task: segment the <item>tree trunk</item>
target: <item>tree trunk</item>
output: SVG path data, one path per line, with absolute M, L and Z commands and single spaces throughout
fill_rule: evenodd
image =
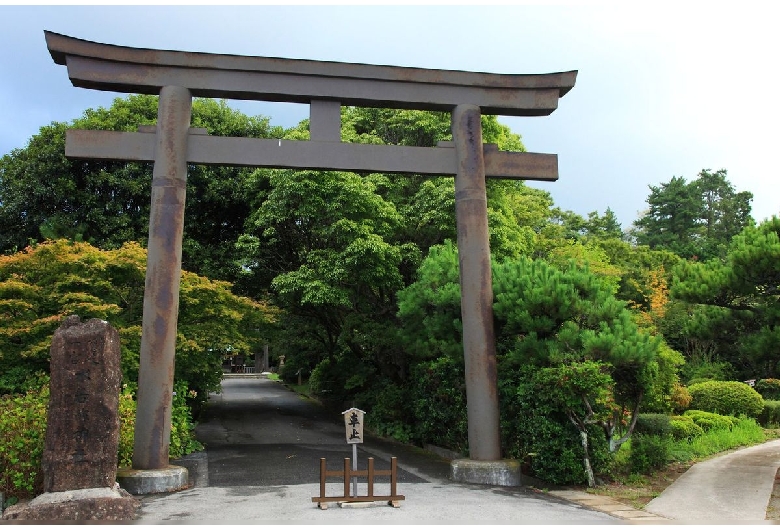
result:
M 588 435 L 586 431 L 582 431 L 580 432 L 582 444 L 584 452 L 584 464 L 589 488 L 595 487 L 595 479 L 589 458 L 588 441 Z

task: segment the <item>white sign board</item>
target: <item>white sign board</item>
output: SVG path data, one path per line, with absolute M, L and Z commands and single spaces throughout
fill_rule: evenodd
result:
M 348 444 L 363 443 L 363 425 L 364 411 L 356 408 L 352 408 L 343 412 L 346 431 L 346 440 Z

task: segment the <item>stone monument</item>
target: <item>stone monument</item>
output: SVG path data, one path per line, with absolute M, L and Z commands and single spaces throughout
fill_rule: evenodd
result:
M 116 484 L 119 430 L 118 400 L 121 382 L 120 342 L 117 330 L 104 321 L 95 318 L 83 323 L 76 315 L 67 318 L 54 334 L 51 347 L 50 394 L 43 460 L 44 493 L 27 504 L 8 508 L 3 519 L 63 520 L 132 520 L 140 503 Z

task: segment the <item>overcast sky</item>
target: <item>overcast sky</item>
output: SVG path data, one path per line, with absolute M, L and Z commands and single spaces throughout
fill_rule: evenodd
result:
M 550 117 L 500 118 L 524 140 L 528 151 L 559 154 L 559 181 L 535 185 L 550 191 L 557 205 L 584 215 L 610 207 L 627 229 L 645 207 L 649 189 L 678 175 L 692 181 L 701 169 L 725 169 L 736 190 L 753 192 L 753 217 L 760 221 L 780 212 L 776 190 L 780 116 L 778 62 L 780 39 L 775 8 L 768 3 L 741 2 L 733 7 L 681 2 L 631 3 L 645 7 L 625 8 L 613 5 L 475 7 L 471 6 L 228 6 L 0 6 L 0 155 L 24 146 L 40 127 L 54 121 L 71 121 L 90 107 L 108 106 L 120 94 L 73 88 L 64 67 L 54 64 L 45 46 L 44 29 L 83 39 L 122 46 L 517 74 L 579 70 L 577 82 Z M 273 124 L 289 127 L 308 116 L 308 106 L 234 102 L 243 113 L 269 115 Z

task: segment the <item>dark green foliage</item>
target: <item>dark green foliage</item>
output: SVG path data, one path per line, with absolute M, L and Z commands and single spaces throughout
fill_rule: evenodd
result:
M 779 377 L 780 373 L 775 347 L 780 341 L 780 300 L 777 295 L 780 278 L 780 218 L 774 217 L 757 226 L 749 226 L 732 239 L 725 259 L 699 263 L 683 263 L 674 269 L 676 280 L 671 289 L 671 296 L 687 303 L 689 315 L 683 330 L 689 339 L 700 345 L 699 354 L 713 360 L 730 362 L 740 380 Z
M 138 125 L 155 124 L 157 117 L 157 96 L 132 95 L 125 98 L 116 98 L 110 108 L 90 109 L 70 124 L 56 123 L 42 127 L 24 149 L 17 149 L 0 159 L 0 254 L 20 250 L 32 242 L 63 238 L 88 242 L 102 249 L 115 249 L 130 241 L 145 242 L 148 235 L 152 164 L 120 161 L 78 160 L 65 158 L 65 131 L 70 128 L 121 131 L 135 131 Z M 234 245 L 250 212 L 249 184 L 252 180 L 252 168 L 190 166 L 188 170 L 187 193 L 183 248 L 183 269 L 215 278 L 235 281 L 239 270 L 234 253 Z M 271 127 L 266 118 L 248 117 L 220 102 L 209 99 L 194 99 L 192 110 L 192 127 L 205 127 L 211 135 L 267 138 L 281 136 L 281 129 Z
M 669 250 L 687 259 L 702 260 L 724 256 L 731 238 L 752 222 L 750 215 L 752 194 L 748 192 L 736 192 L 727 179 L 727 173 L 725 169 L 714 172 L 705 169 L 700 172 L 697 178 L 689 183 L 682 177 L 673 177 L 670 182 L 664 183 L 657 187 L 650 186 L 651 193 L 647 200 L 649 207 L 648 212 L 634 223 L 636 240 L 640 244 L 654 248 Z
M 717 430 L 731 430 L 739 421 L 736 417 L 698 410 L 692 409 L 685 412 L 683 416 L 690 418 L 694 423 L 702 428 L 706 432 L 714 429 Z
M 777 428 L 780 424 L 780 401 L 776 400 L 764 400 L 764 407 L 761 414 L 759 415 L 758 420 L 759 424 L 765 427 Z
M 667 414 L 651 413 L 642 413 L 637 416 L 637 422 L 634 432 L 649 435 L 658 435 L 663 436 L 668 435 L 671 431 L 670 418 Z
M 690 406 L 692 409 L 734 416 L 743 415 L 753 418 L 757 418 L 763 409 L 763 400 L 760 394 L 745 383 L 734 381 L 706 381 L 688 386 L 692 399 Z
M 468 430 L 466 410 L 465 378 L 463 362 L 449 357 L 440 357 L 436 359 L 418 364 L 412 370 L 409 396 L 411 403 L 409 422 L 413 430 L 415 441 L 431 443 L 466 455 L 468 448 Z
M 671 435 L 676 440 L 691 440 L 696 437 L 700 436 L 704 433 L 704 429 L 695 423 L 692 417 L 682 415 L 684 416 L 674 416 L 670 418 Z
M 645 474 L 665 467 L 670 457 L 669 436 L 643 434 L 635 433 L 631 441 L 631 452 L 629 458 L 630 471 L 634 473 Z
M 755 384 L 753 388 L 766 400 L 776 400 L 780 399 L 780 379 L 759 379 Z
M 547 482 L 555 484 L 579 484 L 587 482 L 584 464 L 584 452 L 579 431 L 558 404 L 548 399 L 549 383 L 532 368 L 528 367 L 513 374 L 513 380 L 500 380 L 502 442 L 509 458 L 515 458 L 527 463 L 533 475 Z M 595 474 L 601 476 L 608 475 L 612 469 L 613 455 L 609 451 L 603 430 L 594 425 L 587 425 L 590 462 Z
M 368 390 L 356 398 L 355 406 L 367 412 L 367 427 L 374 433 L 382 436 L 389 437 L 404 443 L 413 442 L 414 430 L 418 423 L 418 418 L 413 413 L 410 406 L 410 397 L 407 390 L 394 384 L 390 380 L 380 378 L 371 382 Z M 423 421 L 426 416 L 420 416 L 419 421 Z

